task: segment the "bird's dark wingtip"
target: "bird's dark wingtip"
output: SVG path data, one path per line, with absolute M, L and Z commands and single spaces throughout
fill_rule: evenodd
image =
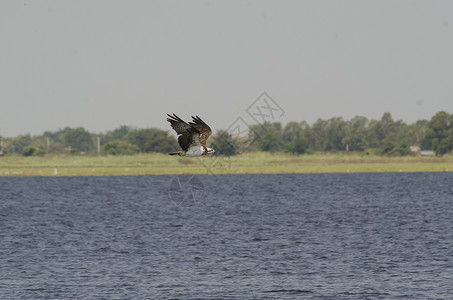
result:
M 177 122 L 179 118 L 173 113 L 173 115 L 167 114 L 168 118 L 167 117 L 167 121 L 171 123 L 173 122 Z
M 178 122 L 187 123 L 179 117 L 174 113 L 173 114 L 173 115 L 166 114 L 170 117 L 166 120 L 170 121 L 170 120 L 174 122 Z

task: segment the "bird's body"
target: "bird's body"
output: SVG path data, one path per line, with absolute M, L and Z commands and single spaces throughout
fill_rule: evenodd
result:
M 204 154 L 203 151 L 204 150 L 203 147 L 200 147 L 194 146 L 190 148 L 189 149 L 189 150 L 185 152 L 184 156 L 200 156 Z
M 197 116 L 192 118 L 192 122 L 187 123 L 174 114 L 172 115 L 167 114 L 169 118 L 167 118 L 171 125 L 178 135 L 178 142 L 182 149 L 182 151 L 172 152 L 168 155 L 191 156 L 200 156 L 214 153 L 214 149 L 209 148 L 205 145 L 208 138 L 212 132 L 209 126 Z

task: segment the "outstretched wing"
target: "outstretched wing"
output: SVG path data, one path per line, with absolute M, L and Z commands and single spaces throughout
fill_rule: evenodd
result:
M 200 134 L 197 129 L 187 123 L 174 114 L 172 115 L 167 114 L 167 121 L 170 122 L 171 126 L 176 132 L 178 135 L 178 142 L 182 149 L 187 152 L 191 145 L 198 142 L 198 138 Z
M 200 134 L 200 142 L 202 146 L 206 149 L 206 142 L 209 137 L 212 133 L 211 128 L 202 120 L 198 116 L 194 117 L 192 115 L 192 122 L 189 122 L 189 126 L 190 125 L 197 130 Z

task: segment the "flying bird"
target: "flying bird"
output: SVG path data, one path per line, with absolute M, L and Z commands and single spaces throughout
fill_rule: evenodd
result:
M 178 142 L 183 151 L 180 151 L 168 153 L 169 155 L 190 156 L 200 156 L 215 153 L 214 149 L 206 147 L 206 142 L 208 138 L 212 132 L 210 127 L 202 120 L 198 116 L 194 117 L 192 115 L 192 122 L 187 123 L 174 114 L 172 115 L 167 114 L 167 121 L 170 122 L 171 126 L 176 132 L 178 135 Z

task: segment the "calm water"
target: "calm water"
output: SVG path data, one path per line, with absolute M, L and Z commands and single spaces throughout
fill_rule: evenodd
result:
M 191 176 L 76 177 L 70 178 L 0 178 L 0 299 L 331 299 L 453 298 L 453 173 L 394 173 L 386 174 L 247 175 Z

